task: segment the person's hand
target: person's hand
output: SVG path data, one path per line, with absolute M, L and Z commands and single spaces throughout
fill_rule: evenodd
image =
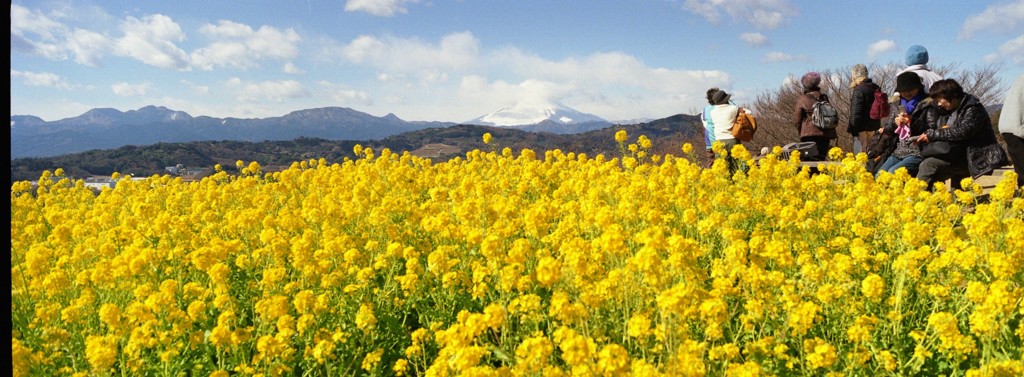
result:
M 915 143 L 926 143 L 929 141 L 926 133 L 923 133 L 925 134 L 921 134 L 916 140 Z
M 896 125 L 900 126 L 909 124 L 911 122 L 907 113 L 901 113 L 896 117 L 895 121 Z

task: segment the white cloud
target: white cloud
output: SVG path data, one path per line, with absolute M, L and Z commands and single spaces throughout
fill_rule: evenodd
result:
M 11 4 L 11 34 L 21 36 L 35 35 L 44 40 L 52 41 L 57 39 L 58 35 L 63 34 L 65 28 L 63 24 L 51 19 L 41 12 L 29 9 L 16 4 Z
M 758 32 L 752 33 L 744 33 L 740 35 L 740 39 L 745 42 L 748 46 L 755 47 L 767 46 L 769 43 L 767 36 L 763 34 Z
M 130 16 L 121 21 L 119 26 L 124 35 L 115 39 L 95 31 L 69 27 L 43 13 L 16 5 L 11 5 L 11 34 L 12 50 L 35 54 L 53 60 L 65 60 L 73 55 L 76 63 L 88 66 L 97 66 L 103 57 L 112 53 L 133 58 L 147 64 L 163 68 L 171 68 L 182 69 L 187 67 L 188 55 L 174 44 L 185 39 L 185 34 L 177 24 L 167 16 L 158 14 L 144 16 L 141 20 Z M 76 15 L 74 11 L 58 10 L 54 12 L 64 17 L 70 17 Z M 95 8 L 89 8 L 85 11 L 95 11 Z
M 892 52 L 898 50 L 895 42 L 891 40 L 881 40 L 871 44 L 868 48 L 866 53 L 869 59 L 874 59 L 879 56 L 886 53 Z
M 116 41 L 118 54 L 134 58 L 146 64 L 162 68 L 177 69 L 184 69 L 188 67 L 189 58 L 187 53 L 174 44 L 185 39 L 185 35 L 178 24 L 169 17 L 159 14 L 144 16 L 141 20 L 130 16 L 121 22 L 121 29 L 125 35 Z
M 374 102 L 370 95 L 366 92 L 352 89 L 342 85 L 340 85 L 325 81 L 321 81 L 317 83 L 325 89 L 330 97 L 336 102 L 344 106 L 356 105 L 367 106 L 372 106 Z
M 67 50 L 60 45 L 62 36 L 67 33 L 67 28 L 62 24 L 48 17 L 43 13 L 14 4 L 11 4 L 11 50 L 39 55 L 51 60 L 62 60 L 67 59 Z
M 398 13 L 407 13 L 406 4 L 417 3 L 419 0 L 348 0 L 345 5 L 345 11 L 352 12 L 364 12 L 378 16 L 392 16 Z
M 74 61 L 80 64 L 93 67 L 98 66 L 101 59 L 106 55 L 113 51 L 115 47 L 114 41 L 103 35 L 98 33 L 82 29 L 75 29 L 69 36 L 67 42 L 67 48 L 74 53 Z
M 196 84 L 190 81 L 186 80 L 181 80 L 178 82 L 189 88 L 192 93 L 199 96 L 203 96 L 210 95 L 211 91 L 209 86 Z
M 112 91 L 116 94 L 120 96 L 130 97 L 135 96 L 142 96 L 146 94 L 149 88 L 149 84 L 133 84 L 125 82 L 119 82 L 121 83 L 116 83 L 111 86 Z
M 20 79 L 23 84 L 31 86 L 48 87 L 63 89 L 70 89 L 71 85 L 57 74 L 46 72 L 40 72 L 22 71 L 10 69 L 11 79 Z
M 986 30 L 1002 33 L 1019 31 L 1018 26 L 1024 23 L 1024 0 L 1017 0 L 1009 3 L 990 5 L 980 13 L 969 16 L 963 23 L 959 36 L 960 39 L 970 39 L 977 33 Z
M 265 81 L 257 82 L 247 82 L 236 77 L 228 80 L 226 86 L 227 88 L 235 90 L 237 100 L 244 102 L 251 102 L 253 103 L 262 101 L 281 102 L 290 99 L 309 97 L 311 93 L 300 83 L 293 80 Z
M 482 75 L 465 74 L 460 78 L 457 98 L 469 108 L 496 110 L 502 107 L 540 105 L 559 102 L 581 111 L 593 113 L 611 119 L 623 119 L 642 114 L 650 116 L 665 116 L 678 113 L 692 102 L 694 106 L 699 105 L 702 95 L 687 88 L 723 86 L 729 82 L 729 76 L 722 71 L 699 71 L 677 70 L 647 66 L 634 56 L 618 52 L 595 53 L 581 58 L 570 58 L 553 62 L 511 47 L 486 56 L 483 64 L 493 72 L 512 71 L 508 79 L 490 79 Z M 469 119 L 483 114 L 472 114 Z
M 697 106 L 705 102 L 702 92 L 690 90 L 695 87 L 702 88 L 727 85 L 730 77 L 722 71 L 682 70 L 648 66 L 634 56 L 620 52 L 601 52 L 558 60 L 550 60 L 514 47 L 508 47 L 482 53 L 477 40 L 470 32 L 447 35 L 437 42 L 363 35 L 334 50 L 335 54 L 348 64 L 376 70 L 373 79 L 382 85 L 367 95 L 380 100 L 381 112 L 391 112 L 397 103 L 421 119 L 464 121 L 507 106 L 559 102 L 582 111 L 613 119 L 633 118 L 640 114 L 653 117 L 677 114 L 688 106 Z M 362 98 L 346 89 L 338 89 L 338 95 Z M 416 98 L 415 103 L 406 103 L 410 98 Z
M 796 60 L 794 56 L 781 52 L 775 51 L 773 52 L 766 53 L 762 59 L 763 62 L 771 63 L 774 62 L 780 62 Z
M 258 66 L 259 61 L 265 59 L 287 60 L 298 56 L 298 44 L 302 38 L 292 29 L 281 30 L 267 26 L 263 26 L 255 30 L 250 26 L 232 21 L 220 20 L 216 25 L 206 24 L 200 28 L 200 32 L 214 41 L 207 46 L 194 51 L 191 55 L 192 64 L 200 69 L 209 70 L 219 66 L 230 66 L 244 69 Z
M 284 73 L 293 74 L 301 74 L 305 72 L 305 71 L 297 66 L 293 63 L 291 62 L 287 62 L 282 66 L 282 70 Z
M 715 0 L 685 0 L 683 4 L 684 9 L 701 16 L 713 24 L 721 23 L 722 13 L 726 14 L 734 20 L 745 22 L 757 28 L 770 30 L 778 28 L 781 24 L 799 14 L 798 10 L 786 0 L 735 0 L 731 1 Z
M 487 82 L 486 78 L 478 76 L 466 76 L 462 81 L 459 90 L 460 97 L 465 99 L 484 98 L 493 103 L 501 103 L 500 107 L 513 106 L 546 106 L 553 102 L 560 102 L 577 89 L 573 83 L 558 83 L 550 81 L 534 79 L 527 79 L 518 83 L 510 83 L 500 80 L 492 82 Z
M 230 66 L 245 69 L 257 66 L 257 62 L 251 59 L 247 59 L 248 53 L 246 46 L 244 44 L 235 42 L 214 42 L 205 47 L 195 51 L 191 55 L 191 64 L 200 69 L 209 71 L 218 66 Z
M 366 35 L 360 36 L 341 48 L 340 52 L 345 59 L 351 62 L 370 65 L 388 74 L 413 74 L 428 81 L 434 81 L 448 71 L 468 69 L 478 62 L 479 42 L 469 31 L 445 35 L 436 45 L 416 39 L 406 39 L 390 37 L 380 38 Z
M 985 56 L 984 60 L 990 63 L 1005 59 L 1017 65 L 1024 65 L 1024 35 L 1022 35 L 1005 43 L 998 48 L 997 52 Z

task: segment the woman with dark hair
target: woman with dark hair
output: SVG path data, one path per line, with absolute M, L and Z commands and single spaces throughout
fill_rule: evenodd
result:
M 921 153 L 924 158 L 919 167 L 917 178 L 926 182 L 930 189 L 935 182 L 950 179 L 952 188 L 960 188 L 960 180 L 969 176 L 975 178 L 991 174 L 993 170 L 1007 164 L 1006 153 L 998 143 L 988 113 L 978 98 L 964 92 L 962 86 L 954 79 L 944 79 L 933 83 L 928 94 L 945 113 L 940 116 L 938 129 L 929 129 L 915 140 L 921 147 Z M 943 148 L 937 148 L 940 142 L 949 143 Z
M 715 93 L 719 91 L 719 88 L 714 87 L 707 90 L 706 95 L 708 104 L 702 111 L 701 119 L 705 132 L 705 141 L 707 164 L 708 168 L 713 163 L 714 157 L 714 153 L 712 150 L 712 144 L 716 141 L 714 124 L 711 118 L 711 112 L 714 108 L 715 105 L 713 97 Z
M 710 115 L 714 130 L 714 141 L 719 141 L 723 143 L 726 151 L 731 151 L 732 147 L 739 142 L 732 134 L 731 130 L 733 123 L 737 116 L 739 108 L 730 101 L 731 95 L 723 90 L 719 90 L 712 94 L 711 101 L 713 105 Z
M 802 142 L 815 142 L 818 152 L 818 158 L 823 159 L 827 158 L 829 148 L 831 140 L 838 138 L 835 128 L 822 130 L 814 125 L 811 116 L 813 110 L 814 104 L 820 100 L 828 101 L 828 97 L 822 93 L 820 88 L 821 78 L 820 74 L 816 72 L 808 72 L 800 80 L 803 89 L 803 93 L 797 100 L 793 118 L 793 122 L 798 132 Z

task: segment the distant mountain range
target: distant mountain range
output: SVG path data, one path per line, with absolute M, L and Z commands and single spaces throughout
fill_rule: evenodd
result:
M 93 109 L 77 117 L 48 122 L 34 116 L 11 116 L 11 158 L 30 157 L 46 157 L 97 149 L 110 149 L 128 145 L 147 145 L 164 142 L 180 142 L 230 140 L 255 142 L 278 140 L 290 140 L 301 137 L 319 138 L 331 140 L 373 140 L 400 133 L 425 128 L 451 126 L 450 122 L 411 122 L 402 120 L 392 114 L 378 117 L 347 108 L 333 107 L 296 111 L 281 117 L 258 119 L 216 118 L 205 116 L 194 117 L 184 112 L 153 106 L 125 112 L 109 108 Z
M 376 150 L 389 149 L 397 153 L 406 152 L 438 162 L 461 156 L 472 150 L 498 150 L 509 147 L 517 156 L 521 150 L 528 148 L 538 152 L 557 149 L 567 152 L 586 153 L 589 157 L 601 154 L 611 157 L 621 156 L 621 148 L 615 140 L 615 132 L 625 130 L 631 139 L 643 135 L 654 141 L 652 155 L 672 154 L 679 155 L 681 145 L 688 142 L 697 145 L 703 142 L 703 132 L 698 116 L 678 114 L 665 118 L 632 125 L 617 125 L 597 130 L 570 134 L 558 134 L 543 132 L 530 132 L 521 127 L 482 126 L 461 124 L 410 131 L 371 141 L 331 140 L 303 137 L 282 141 L 201 141 L 170 143 L 164 142 L 144 146 L 128 145 L 113 149 L 99 149 L 50 157 L 11 159 L 11 182 L 38 179 L 43 171 L 61 168 L 71 177 L 109 176 L 114 172 L 144 176 L 169 173 L 164 168 L 180 165 L 190 168 L 212 168 L 216 163 L 232 170 L 236 161 L 255 161 L 270 171 L 285 168 L 293 162 L 322 158 L 332 163 L 340 162 L 347 158 L 356 158 L 352 146 L 359 144 Z M 481 136 L 490 132 L 494 140 L 488 145 L 483 143 Z
M 418 121 L 405 121 L 392 114 L 379 117 L 348 108 L 330 107 L 296 111 L 280 117 L 255 119 L 196 117 L 184 112 L 156 106 L 148 106 L 124 112 L 110 108 L 93 109 L 79 116 L 49 122 L 32 115 L 11 115 L 11 159 L 30 157 L 48 157 L 92 150 L 111 149 L 129 145 L 139 146 L 160 143 L 173 143 L 199 141 L 246 141 L 251 142 L 292 140 L 300 137 L 333 140 L 379 140 L 389 136 L 422 129 L 447 127 L 457 124 L 450 122 Z M 580 112 L 559 104 L 544 107 L 532 107 L 516 106 L 491 113 L 467 122 L 476 125 L 511 127 L 526 131 L 571 134 L 610 127 L 612 123 L 593 115 Z

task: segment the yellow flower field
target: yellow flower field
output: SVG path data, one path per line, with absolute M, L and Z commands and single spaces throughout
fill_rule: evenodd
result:
M 611 157 L 549 151 L 476 150 L 442 164 L 394 152 L 356 148 L 357 160 L 297 162 L 285 172 L 263 173 L 258 163 L 239 163 L 240 176 L 222 171 L 195 184 L 164 176 L 122 181 L 97 195 L 58 172 L 44 174 L 35 193 L 27 181 L 11 187 L 11 298 L 13 374 L 18 375 L 237 375 L 614 376 L 931 375 L 1024 376 L 1021 346 L 1024 339 L 1024 198 L 1015 197 L 1012 172 L 980 202 L 981 188 L 966 181 L 966 192 L 926 191 L 923 184 L 902 172 L 873 179 L 856 156 L 832 152 L 838 163 L 816 175 L 774 154 L 755 163 L 744 149 L 733 150 L 741 168 L 732 176 L 723 160 L 704 170 L 687 157 L 649 155 L 650 140 L 642 136 L 632 145 L 621 131 L 622 155 Z

